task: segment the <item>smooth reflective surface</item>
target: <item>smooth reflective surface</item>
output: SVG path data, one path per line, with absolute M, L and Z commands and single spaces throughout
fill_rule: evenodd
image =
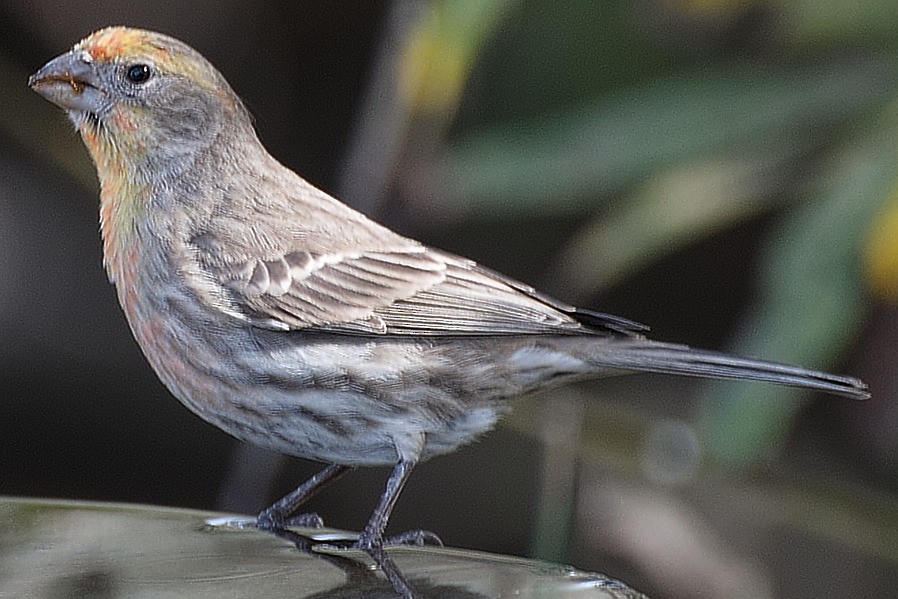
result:
M 211 513 L 110 504 L 59 502 L 0 498 L 0 597 L 26 597 L 34 599 L 84 598 L 215 597 L 365 598 L 412 597 L 420 599 L 517 597 L 528 598 L 637 598 L 645 596 L 602 576 L 535 561 L 439 547 L 395 547 L 371 554 L 329 545 L 321 541 L 352 538 L 340 531 L 286 531 L 279 536 L 233 525 Z

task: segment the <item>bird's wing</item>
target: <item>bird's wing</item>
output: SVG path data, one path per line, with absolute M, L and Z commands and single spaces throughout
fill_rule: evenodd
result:
M 219 206 L 213 218 L 193 230 L 184 252 L 197 276 L 190 277 L 200 296 L 208 296 L 210 304 L 260 326 L 278 329 L 308 330 L 377 335 L 511 335 L 549 333 L 615 333 L 629 335 L 646 330 L 644 326 L 612 316 L 580 310 L 540 294 L 530 287 L 482 267 L 472 261 L 427 247 L 401 236 L 372 221 L 280 167 L 268 179 L 259 179 L 252 187 L 230 190 L 233 201 Z M 269 203 L 277 202 L 276 210 L 260 202 L 245 202 L 245 198 L 265 197 Z M 283 189 L 293 190 L 290 195 L 282 194 Z
M 417 335 L 478 335 L 593 332 L 616 332 L 629 334 L 643 329 L 640 325 L 613 316 L 579 310 L 537 293 L 532 288 L 481 267 L 474 262 L 416 244 L 410 244 L 387 250 L 320 253 L 296 250 L 273 257 L 248 259 L 239 262 L 219 263 L 209 270 L 229 292 L 233 304 L 256 324 L 280 329 L 303 329 L 360 334 Z

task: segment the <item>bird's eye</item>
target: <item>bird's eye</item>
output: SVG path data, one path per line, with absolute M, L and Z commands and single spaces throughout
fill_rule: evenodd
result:
M 136 84 L 140 84 L 145 82 L 151 77 L 151 70 L 149 66 L 145 64 L 135 64 L 128 67 L 126 72 L 126 76 L 129 81 Z

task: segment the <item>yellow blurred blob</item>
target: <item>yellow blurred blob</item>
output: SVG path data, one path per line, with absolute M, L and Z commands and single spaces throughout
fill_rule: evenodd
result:
M 433 113 L 453 111 L 464 88 L 468 67 L 468 49 L 440 31 L 438 19 L 427 19 L 422 25 L 410 38 L 400 58 L 400 94 L 408 106 L 412 107 L 417 111 Z
M 483 44 L 507 10 L 516 3 L 512 0 L 436 0 L 410 33 L 400 54 L 398 68 L 398 84 L 400 96 L 413 111 L 434 114 L 454 114 L 471 69 Z
M 898 299 L 898 185 L 895 185 L 883 210 L 876 218 L 867 240 L 865 251 L 865 264 L 868 278 L 873 293 L 880 298 L 892 301 Z

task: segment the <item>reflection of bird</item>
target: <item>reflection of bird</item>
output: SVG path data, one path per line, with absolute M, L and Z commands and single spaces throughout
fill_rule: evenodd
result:
M 101 184 L 101 217 L 105 264 L 133 332 L 151 365 L 173 394 L 203 418 L 239 438 L 279 451 L 332 464 L 317 476 L 260 515 L 259 526 L 276 528 L 317 489 L 354 466 L 395 465 L 387 486 L 358 543 L 362 548 L 381 545 L 388 517 L 410 472 L 418 461 L 453 450 L 493 427 L 510 399 L 545 387 L 622 372 L 645 371 L 707 377 L 752 379 L 815 389 L 855 398 L 867 398 L 866 386 L 857 379 L 646 340 L 643 327 L 621 318 L 571 307 L 463 258 L 426 247 L 378 225 L 307 183 L 269 155 L 256 137 L 249 114 L 219 72 L 193 49 L 167 36 L 123 27 L 100 30 L 42 68 L 29 81 L 34 89 L 69 112 L 96 164 Z

